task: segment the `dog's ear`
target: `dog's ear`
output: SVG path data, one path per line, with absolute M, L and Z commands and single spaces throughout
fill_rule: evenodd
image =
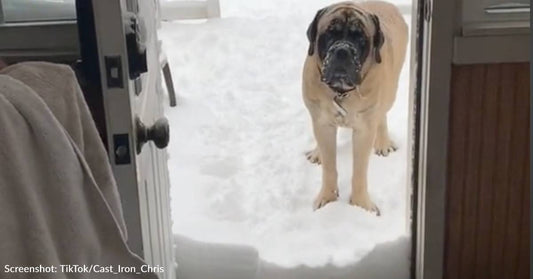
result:
M 314 48 L 318 30 L 318 23 L 321 17 L 325 12 L 327 8 L 325 8 L 318 10 L 313 20 L 309 26 L 307 30 L 307 35 L 309 42 L 308 56 L 312 56 L 314 53 Z
M 381 30 L 379 18 L 376 15 L 372 14 L 370 16 L 374 24 L 375 28 L 375 33 L 373 37 L 373 47 L 375 60 L 377 63 L 381 63 L 381 57 L 380 50 L 384 42 L 384 38 L 383 34 Z

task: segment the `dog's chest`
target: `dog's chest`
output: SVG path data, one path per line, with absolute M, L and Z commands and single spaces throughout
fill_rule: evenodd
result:
M 328 108 L 327 112 L 329 120 L 335 125 L 341 127 L 354 127 L 357 125 L 359 114 L 351 107 L 341 101 L 332 100 Z
M 370 103 L 358 102 L 355 100 L 335 101 L 330 99 L 330 100 L 326 105 L 327 109 L 323 109 L 323 117 L 327 118 L 329 122 L 336 126 L 350 128 L 356 128 L 364 124 L 365 120 L 372 116 L 375 111 L 375 105 Z
M 332 121 L 336 126 L 345 127 L 349 127 L 353 126 L 353 120 L 351 119 L 351 115 L 345 114 L 343 112 L 337 111 L 337 108 L 334 108 L 334 110 L 331 114 L 330 117 Z
M 348 121 L 350 120 L 346 117 L 338 115 L 336 115 L 333 120 L 333 121 L 336 126 L 350 128 L 348 127 L 353 127 L 353 121 Z

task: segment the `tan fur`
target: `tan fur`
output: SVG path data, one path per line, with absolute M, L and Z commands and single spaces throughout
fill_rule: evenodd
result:
M 303 98 L 312 118 L 313 129 L 317 145 L 316 149 L 307 153 L 309 161 L 322 164 L 322 187 L 314 203 L 315 209 L 337 199 L 338 195 L 336 161 L 336 134 L 338 126 L 352 128 L 353 159 L 352 190 L 350 203 L 379 214 L 379 208 L 372 202 L 367 190 L 367 174 L 369 157 L 373 146 L 378 155 L 387 156 L 389 152 L 396 149 L 393 142 L 389 139 L 386 116 L 395 99 L 400 72 L 403 65 L 406 51 L 408 35 L 408 27 L 399 11 L 394 5 L 385 2 L 374 1 L 361 3 L 349 2 L 344 2 L 332 5 L 320 19 L 318 23 L 318 37 L 327 27 L 330 21 L 343 10 L 350 9 L 356 9 L 363 12 L 362 18 L 367 34 L 372 36 L 376 31 L 369 15 L 374 13 L 379 19 L 381 28 L 384 38 L 384 43 L 380 51 L 382 59 L 381 63 L 376 63 L 372 49 L 363 65 L 362 73 L 364 77 L 359 92 L 353 91 L 346 98 L 342 100 L 341 105 L 347 112 L 346 116 L 340 115 L 333 103 L 333 93 L 329 87 L 320 81 L 320 73 L 321 63 L 318 57 L 318 50 L 311 56 L 307 56 L 303 71 Z

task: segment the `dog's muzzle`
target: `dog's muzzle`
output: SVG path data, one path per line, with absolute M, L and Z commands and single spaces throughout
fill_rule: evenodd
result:
M 360 74 L 361 66 L 358 57 L 358 50 L 350 43 L 343 41 L 338 41 L 329 48 L 323 63 L 323 71 L 321 81 L 325 83 L 334 91 L 338 94 L 343 94 L 356 88 L 361 82 Z

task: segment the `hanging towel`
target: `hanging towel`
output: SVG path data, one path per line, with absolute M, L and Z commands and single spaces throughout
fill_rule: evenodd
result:
M 108 159 L 107 154 L 81 90 L 74 73 L 69 66 L 44 62 L 24 62 L 4 68 L 0 73 L 10 76 L 20 81 L 28 86 L 41 97 L 59 122 L 67 132 L 78 148 L 83 154 L 97 185 L 101 190 L 115 217 L 125 238 L 127 239 L 127 233 L 117 186 Z
M 84 158 L 84 153 L 38 94 L 24 83 L 9 76 L 0 74 L 0 278 L 52 278 L 56 279 L 79 278 L 85 279 L 116 278 L 158 278 L 154 273 L 142 273 L 141 269 L 145 263 L 128 249 L 117 220 L 96 181 L 92 171 Z M 118 266 L 134 268 L 141 274 L 121 273 L 115 275 L 108 272 L 98 273 L 103 267 L 112 268 L 112 272 L 117 272 Z M 20 268 L 28 267 L 33 269 L 50 267 L 55 268 L 55 272 L 44 273 L 8 272 L 16 271 Z M 79 265 L 84 268 L 91 268 L 90 272 L 81 271 L 69 273 L 61 269 L 62 265 Z

